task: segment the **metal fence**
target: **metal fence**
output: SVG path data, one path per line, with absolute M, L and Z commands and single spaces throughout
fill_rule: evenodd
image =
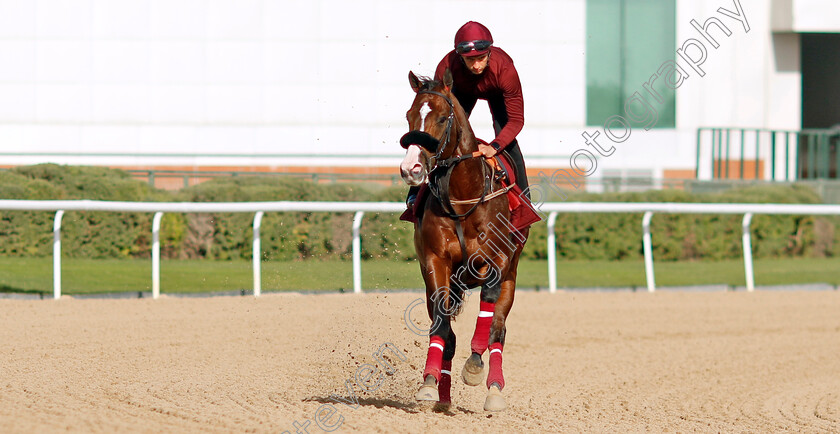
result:
M 837 148 L 840 141 L 840 129 L 820 129 L 782 130 L 755 128 L 718 127 L 705 127 L 697 129 L 696 146 L 696 161 L 695 178 L 700 179 L 749 179 L 773 181 L 786 181 L 824 179 L 840 179 L 840 153 Z
M 402 212 L 405 204 L 385 202 L 263 202 L 197 203 L 115 202 L 83 200 L 59 201 L 0 200 L 0 210 L 35 211 L 55 211 L 53 250 L 53 295 L 57 300 L 61 295 L 61 220 L 66 211 L 146 212 L 153 213 L 152 279 L 153 299 L 160 295 L 160 252 L 159 233 L 163 213 L 255 212 L 253 223 L 253 253 L 254 296 L 261 296 L 260 245 L 260 223 L 265 212 L 354 212 L 352 249 L 354 293 L 361 293 L 361 241 L 359 231 L 365 212 Z M 673 214 L 743 214 L 742 238 L 747 291 L 754 291 L 754 279 L 750 230 L 751 217 L 756 214 L 781 215 L 840 215 L 840 205 L 743 204 L 683 203 L 593 203 L 571 202 L 567 203 L 543 203 L 538 207 L 540 212 L 547 213 L 548 235 L 547 243 L 549 288 L 553 294 L 557 289 L 557 277 L 555 223 L 559 213 L 642 213 L 642 237 L 646 278 L 648 291 L 656 291 L 652 250 L 651 219 L 654 213 Z

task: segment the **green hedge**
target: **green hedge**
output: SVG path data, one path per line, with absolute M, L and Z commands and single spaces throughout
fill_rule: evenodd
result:
M 316 184 L 306 180 L 272 177 L 250 178 L 219 178 L 183 190 L 177 194 L 177 200 L 193 202 L 224 202 L 298 200 L 323 201 L 391 201 L 405 192 L 399 187 L 377 192 L 350 184 Z M 281 260 L 319 258 L 349 255 L 351 250 L 351 234 L 353 213 L 267 213 L 261 225 L 261 240 L 264 258 Z M 251 245 L 253 215 L 249 213 L 218 213 L 210 215 L 187 215 L 186 237 L 170 245 L 179 257 L 207 257 L 216 259 L 241 258 L 250 259 L 252 255 Z M 369 257 L 398 257 L 404 259 L 413 256 L 413 248 L 401 257 L 394 252 L 406 249 L 394 248 L 393 244 L 410 238 L 407 225 L 397 223 L 397 216 L 389 214 L 384 215 L 368 214 L 364 221 L 364 256 Z
M 651 224 L 653 254 L 657 260 L 729 259 L 742 257 L 741 232 L 742 215 L 714 215 L 654 214 Z M 556 236 L 559 256 L 566 259 L 601 260 L 637 259 L 642 257 L 641 230 L 642 214 L 559 214 L 556 224 Z M 753 218 L 751 226 L 754 257 L 760 258 L 805 256 L 822 257 L 840 255 L 840 219 L 831 217 L 758 215 Z M 570 194 L 566 201 L 593 202 L 759 203 L 782 203 L 813 204 L 820 203 L 820 198 L 809 188 L 801 186 L 787 187 L 754 187 L 713 194 L 692 194 L 677 190 L 650 191 L 642 193 Z M 524 255 L 529 258 L 544 258 L 546 254 L 546 224 L 534 225 Z
M 171 199 L 170 195 L 131 178 L 126 172 L 104 168 L 61 166 L 46 164 L 18 168 L 0 172 L 0 199 L 60 200 L 71 199 L 88 199 L 118 201 L 166 201 Z M 70 257 L 82 257 L 99 258 L 149 256 L 151 240 L 151 216 L 147 214 L 91 212 L 68 212 L 62 220 L 62 253 Z M 46 256 L 52 253 L 52 229 L 54 212 L 0 211 L 0 256 Z
M 317 184 L 299 179 L 276 177 L 236 177 L 215 179 L 174 193 L 155 189 L 144 182 L 132 179 L 126 172 L 112 169 L 45 164 L 0 171 L 0 199 L 94 199 L 98 200 L 220 202 L 296 200 L 338 201 L 403 201 L 406 187 L 385 187 L 345 184 Z M 350 257 L 352 213 L 267 213 L 263 220 L 261 232 L 264 259 L 279 260 Z M 252 213 L 166 214 L 162 226 L 163 255 L 170 258 L 251 259 Z M 149 257 L 151 240 L 151 213 L 67 212 L 63 220 L 62 241 L 63 254 L 69 257 L 102 258 Z M 689 215 L 659 215 L 653 217 L 652 227 L 654 255 L 659 260 L 716 259 L 741 257 L 741 216 Z M 641 258 L 641 214 L 560 214 L 556 226 L 559 257 L 569 259 L 623 260 Z M 840 253 L 840 223 L 837 218 L 802 216 L 757 216 L 752 220 L 754 257 L 834 256 Z M 609 202 L 693 202 L 820 203 L 818 196 L 809 188 L 795 186 L 751 188 L 718 194 L 692 194 L 673 190 L 618 194 L 569 194 L 568 201 Z M 0 256 L 46 256 L 51 254 L 53 212 L 0 212 Z M 393 214 L 366 213 L 362 228 L 364 258 L 414 259 L 413 227 Z M 546 258 L 546 224 L 534 225 L 523 257 L 537 259 Z

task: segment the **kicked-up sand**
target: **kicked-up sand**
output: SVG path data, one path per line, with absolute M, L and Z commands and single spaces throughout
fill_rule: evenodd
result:
M 774 432 L 779 431 L 840 432 L 840 291 L 820 291 L 694 292 L 661 291 L 656 293 L 602 292 L 518 293 L 508 321 L 504 355 L 506 412 L 488 413 L 482 409 L 487 388 L 464 386 L 458 374 L 466 359 L 478 309 L 478 296 L 475 292 L 453 326 L 459 343 L 453 368 L 452 408 L 443 413 L 415 400 L 429 339 L 411 332 L 405 322 L 406 308 L 423 295 L 414 293 L 320 295 L 276 294 L 240 297 L 133 299 L 0 300 L 0 432 L 327 432 L 628 432 Z M 409 312 L 416 326 L 429 327 L 423 305 Z

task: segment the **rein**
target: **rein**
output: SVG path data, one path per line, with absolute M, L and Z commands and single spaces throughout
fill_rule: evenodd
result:
M 450 111 L 445 131 L 436 153 L 432 158 L 432 168 L 429 173 L 429 187 L 432 193 L 438 200 L 447 216 L 455 221 L 456 233 L 462 253 L 461 268 L 467 259 L 467 251 L 463 227 L 463 223 L 478 207 L 482 203 L 497 197 L 507 192 L 513 185 L 493 192 L 492 188 L 498 163 L 495 159 L 492 165 L 483 160 L 481 166 L 484 185 L 480 198 L 463 200 L 451 200 L 449 192 L 450 181 L 453 170 L 458 163 L 469 159 L 482 157 L 481 152 L 475 151 L 470 154 L 452 157 L 441 161 L 440 159 L 450 141 L 451 131 L 455 116 L 454 105 L 451 99 L 443 93 L 430 90 L 423 90 L 417 93 L 425 93 L 442 97 L 450 107 Z M 470 205 L 474 205 L 464 213 L 459 213 L 455 210 L 453 205 Z M 492 175 L 488 177 L 487 170 L 489 164 L 492 169 Z
M 482 165 L 482 171 L 485 178 L 485 188 L 481 197 L 472 199 L 458 200 L 454 200 L 450 199 L 448 194 L 440 195 L 446 197 L 447 201 L 450 206 L 445 210 L 454 218 L 462 216 L 466 217 L 476 208 L 474 207 L 462 215 L 458 215 L 451 207 L 451 205 L 465 205 L 476 204 L 493 199 L 504 194 L 508 191 L 513 188 L 513 184 L 495 191 L 492 188 L 492 182 L 496 176 L 496 171 L 501 169 L 499 162 L 493 158 L 485 159 L 485 163 L 491 166 L 492 171 L 490 176 L 487 178 L 485 165 Z M 442 167 L 447 168 L 445 183 L 448 186 L 450 172 L 458 162 L 468 159 L 481 157 L 482 155 L 478 150 L 471 154 L 452 158 L 443 161 L 440 165 L 435 168 Z M 441 199 L 436 192 L 440 192 L 441 186 L 436 183 L 430 183 L 430 187 L 437 187 L 438 191 L 433 189 L 433 194 L 440 199 Z M 443 200 L 440 201 L 446 207 Z M 435 179 L 444 179 L 442 177 Z M 486 194 L 489 189 L 490 193 Z
M 491 180 L 491 184 L 489 187 L 491 193 L 486 195 L 482 195 L 482 197 L 473 199 L 459 200 L 449 200 L 449 203 L 453 205 L 462 205 L 477 204 L 483 201 L 488 201 L 504 194 L 513 188 L 513 184 L 498 190 L 492 192 L 492 180 L 495 179 L 496 171 L 501 169 L 499 162 L 495 159 L 491 157 L 491 158 L 485 160 L 485 162 L 488 160 L 492 162 L 491 166 L 492 170 L 489 180 Z M 483 155 L 478 151 L 476 151 L 471 154 L 470 158 L 476 158 Z M 487 189 L 485 186 L 485 193 Z
M 457 213 L 452 205 L 458 203 L 451 200 L 449 193 L 449 188 L 451 175 L 457 163 L 468 159 L 477 158 L 477 156 L 470 154 L 451 158 L 438 163 L 435 167 L 429 174 L 429 186 L 432 193 L 440 202 L 445 211 L 450 218 L 459 220 L 467 217 L 475 211 L 480 204 L 486 200 L 487 192 L 492 189 L 492 178 L 488 177 L 486 171 L 486 164 L 482 164 L 482 176 L 485 181 L 481 196 L 477 199 L 471 199 L 473 206 L 467 211 L 461 214 Z M 482 155 L 478 152 L 478 156 Z
M 450 218 L 460 220 L 472 214 L 482 202 L 495 198 L 508 191 L 512 186 L 493 192 L 492 184 L 498 162 L 493 159 L 493 176 L 488 177 L 486 171 L 486 164 L 482 164 L 482 175 L 485 181 L 484 188 L 480 197 L 475 199 L 459 200 L 451 200 L 449 196 L 449 185 L 452 171 L 456 165 L 464 160 L 481 157 L 481 153 L 477 151 L 470 154 L 452 157 L 441 161 L 440 159 L 450 141 L 451 131 L 455 117 L 454 104 L 448 96 L 440 92 L 429 90 L 422 90 L 417 93 L 436 95 L 443 98 L 450 107 L 450 111 L 444 133 L 437 151 L 432 158 L 433 167 L 429 174 L 429 183 L 432 193 L 439 201 Z M 474 205 L 464 213 L 457 213 L 452 205 Z

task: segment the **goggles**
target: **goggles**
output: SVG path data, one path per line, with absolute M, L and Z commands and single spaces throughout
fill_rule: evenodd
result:
M 470 52 L 474 50 L 477 51 L 484 51 L 488 49 L 492 44 L 492 42 L 484 40 L 474 40 L 476 41 L 471 41 L 459 43 L 454 50 L 459 54 L 465 54 Z

